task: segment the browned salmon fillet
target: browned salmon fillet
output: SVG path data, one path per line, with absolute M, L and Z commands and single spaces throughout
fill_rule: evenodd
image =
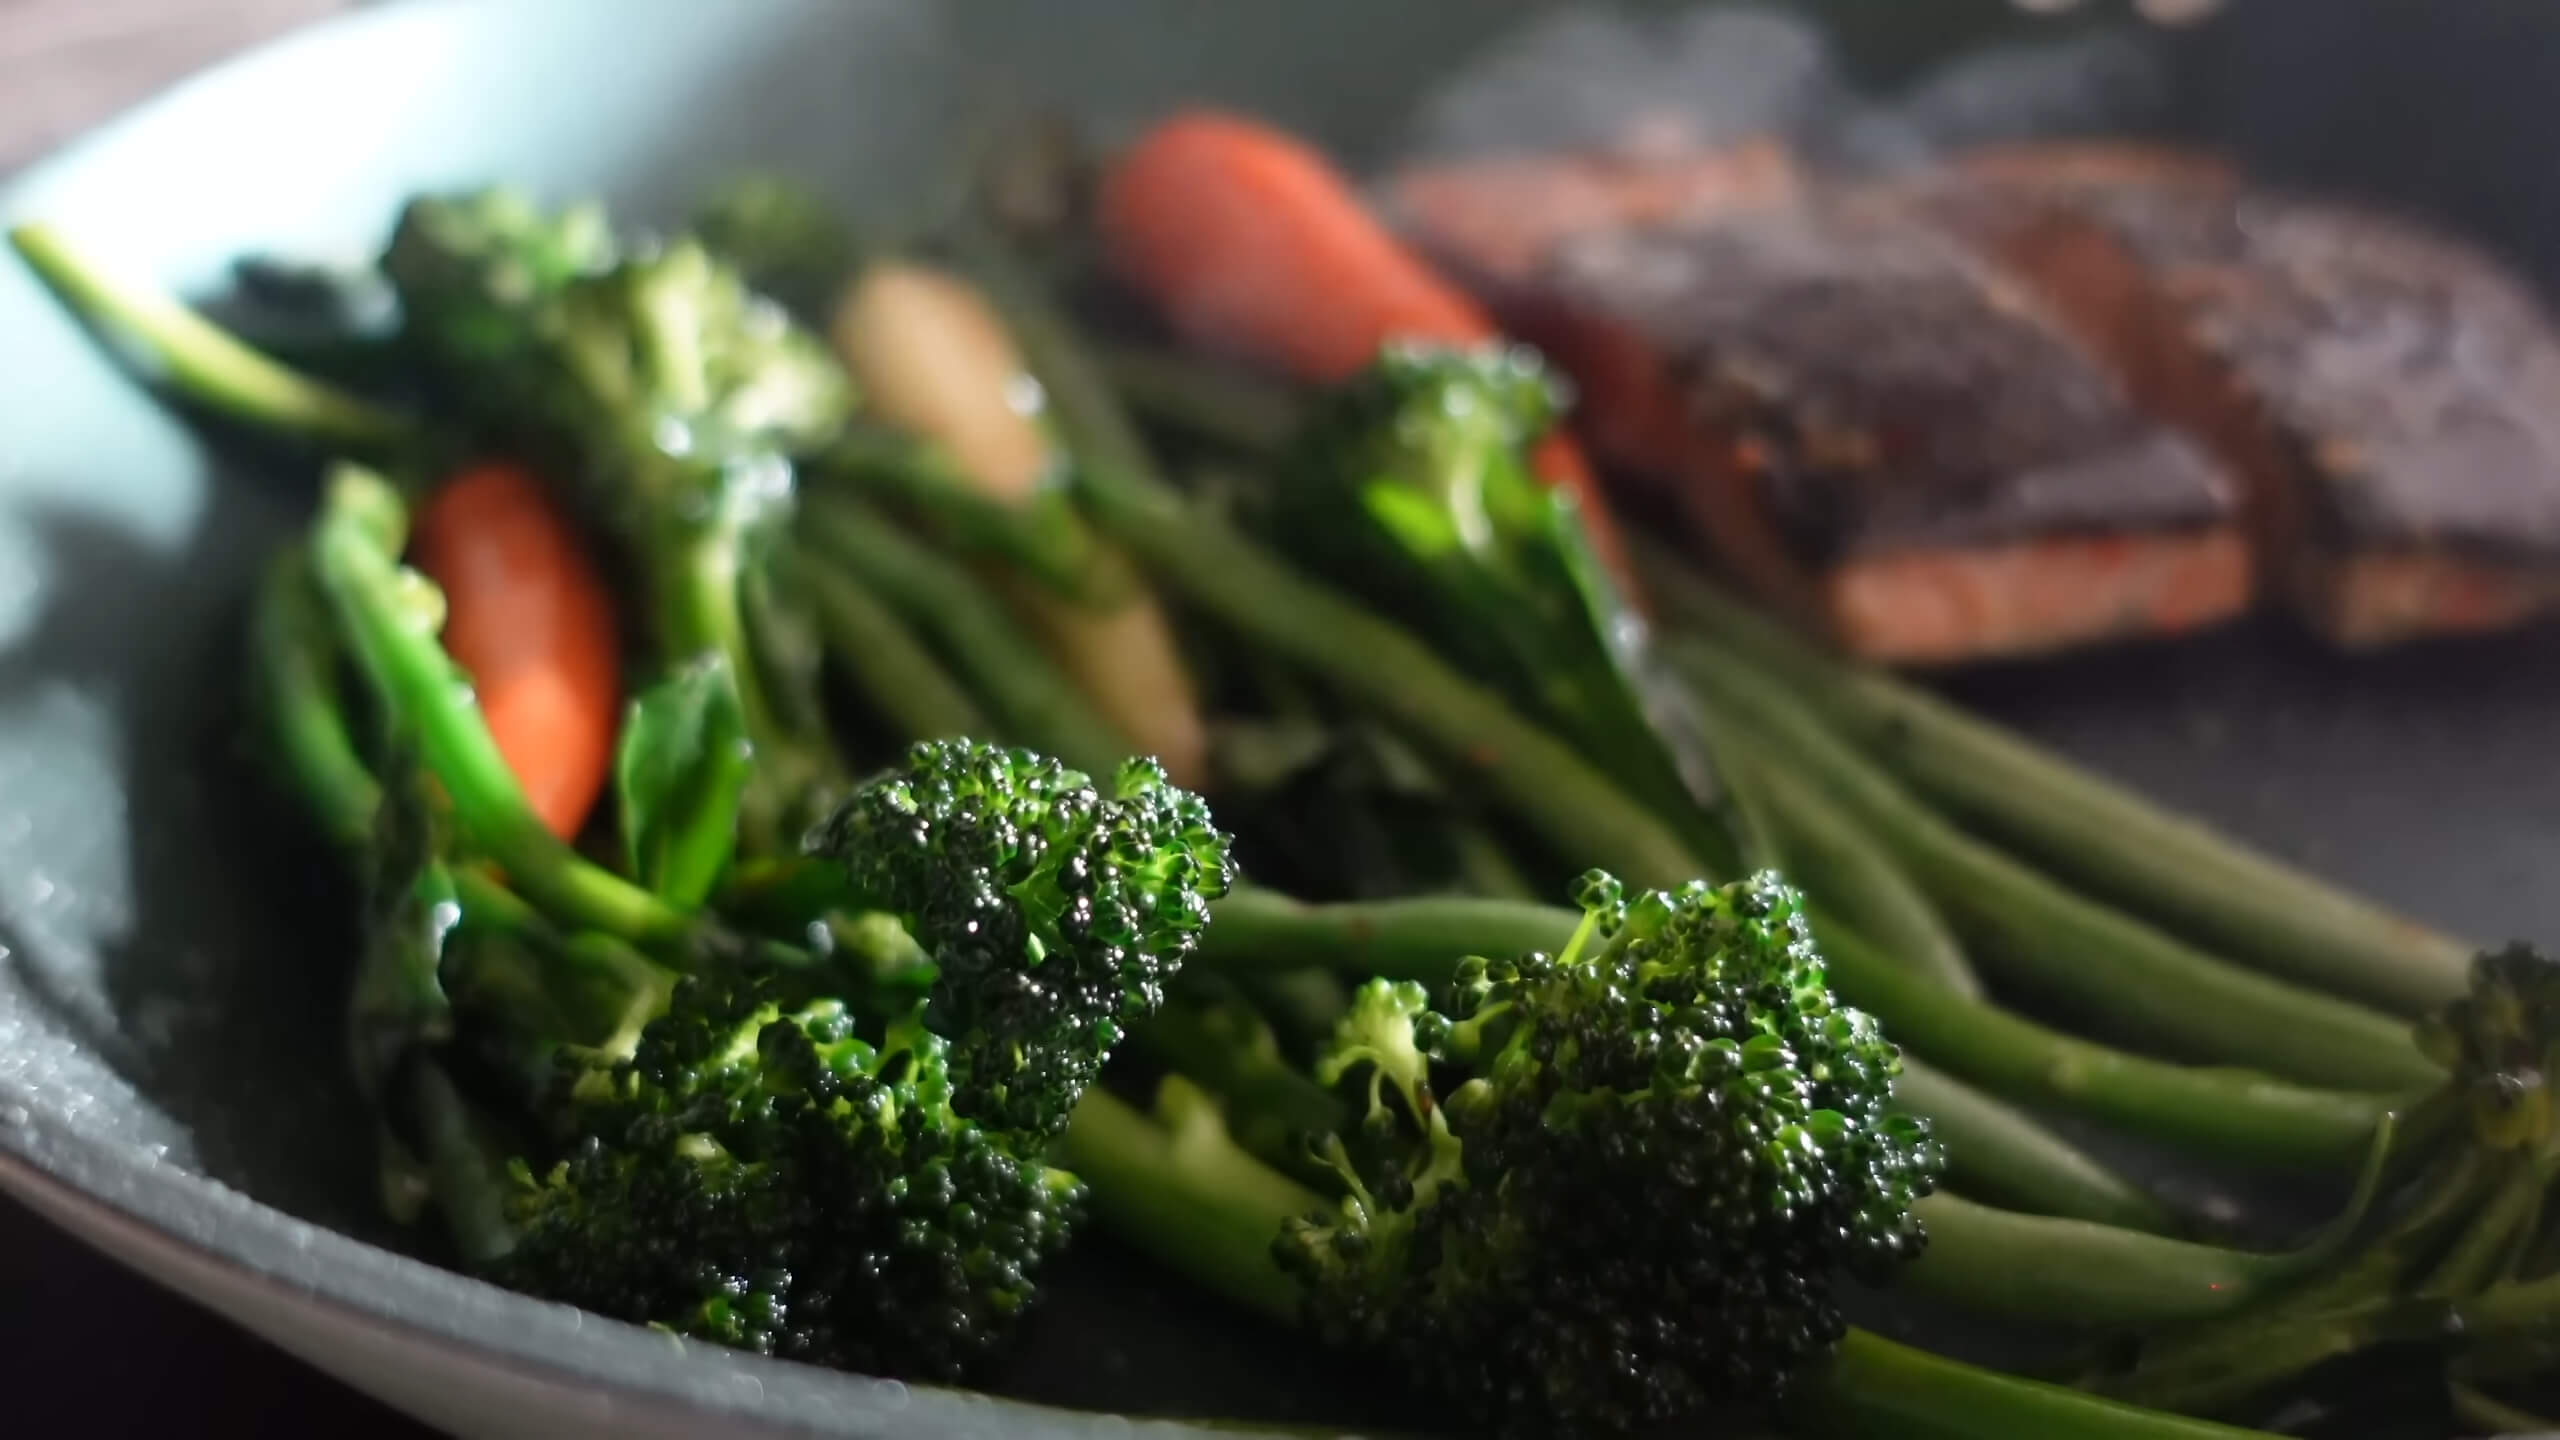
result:
M 2316 198 L 2250 188 L 2212 158 L 2121 145 L 2016 146 L 1976 156 L 1905 191 L 1908 207 L 2005 266 L 2119 371 L 2146 410 L 2204 439 L 2252 487 L 2265 583 L 2335 644 L 2362 649 L 2429 634 L 2503 628 L 2560 607 L 2560 354 L 2544 306 L 2528 285 L 2483 251 L 2404 219 Z
M 1534 263 L 1462 253 L 1466 235 L 1428 233 L 1425 246 L 1477 282 L 1511 333 L 1546 352 L 1577 383 L 1579 428 L 1607 463 L 1664 483 L 1727 564 L 1764 597 L 1860 655 L 1921 665 L 2042 652 L 2121 637 L 2192 632 L 2243 611 L 2253 585 L 2240 486 L 2206 450 L 2136 410 L 2118 381 L 2027 292 L 1928 225 L 1863 198 L 1812 196 L 1790 203 L 1704 206 L 1679 218 L 1583 225 L 1557 236 Z

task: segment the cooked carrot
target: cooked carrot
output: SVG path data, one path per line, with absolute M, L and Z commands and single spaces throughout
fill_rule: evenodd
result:
M 1175 330 L 1194 344 L 1229 352 L 1319 385 L 1343 380 L 1373 361 L 1382 345 L 1395 338 L 1470 345 L 1500 338 L 1483 307 L 1439 276 L 1371 214 L 1347 180 L 1316 151 L 1285 133 L 1231 114 L 1193 109 L 1158 124 L 1117 162 L 1100 188 L 1097 222 L 1111 264 L 1124 280 L 1150 298 Z M 1559 434 L 1538 452 L 1540 474 L 1575 493 L 1595 548 L 1632 594 L 1633 574 L 1594 474 L 1571 439 Z
M 411 561 L 444 591 L 447 609 L 442 643 L 470 678 L 497 745 L 545 825 L 565 839 L 581 830 L 609 775 L 621 707 L 618 645 L 610 593 L 571 525 L 531 473 L 509 462 L 482 462 L 455 475 L 429 496 L 415 526 Z

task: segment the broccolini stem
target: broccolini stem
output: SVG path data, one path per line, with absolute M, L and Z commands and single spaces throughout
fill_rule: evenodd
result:
M 297 541 L 269 564 L 258 593 L 251 640 L 255 706 L 272 756 L 332 844 L 351 852 L 369 844 L 382 799 L 381 786 L 358 751 L 332 681 L 334 653 L 322 597 L 313 585 L 308 549 Z
M 803 512 L 803 531 L 814 548 L 861 577 L 912 624 L 936 634 L 953 663 L 984 698 L 1009 739 L 1045 752 L 1090 775 L 1109 775 L 1131 749 L 1018 627 L 998 600 L 960 566 L 898 529 L 887 517 L 871 507 L 834 498 L 814 499 Z
M 1261 887 L 1239 885 L 1212 906 L 1212 922 L 1203 933 L 1194 963 L 1208 969 L 1244 973 L 1321 966 L 1349 976 L 1446 984 L 1464 957 L 1559 953 L 1583 920 L 1578 910 L 1524 901 L 1429 897 L 1400 900 L 1310 904 Z
M 2135 1133 L 2254 1165 L 2339 1173 L 2365 1153 L 2384 1118 L 2416 1101 L 2308 1088 L 2238 1071 L 2192 1068 L 2133 1056 L 2042 1027 L 1989 1004 L 1968 1000 L 1878 954 L 1847 926 L 1825 926 L 1822 948 L 1841 997 L 1880 1018 L 1892 1039 L 1972 1084 L 2021 1103 L 2048 1103 Z M 1289 969 L 1317 963 L 1350 974 L 1445 984 L 1462 957 L 1558 952 L 1583 917 L 1562 907 L 1457 898 L 1313 905 L 1252 887 L 1240 887 L 1217 903 L 1194 963 L 1223 970 Z M 2398 1128 L 2404 1142 L 2426 1133 L 2414 1116 Z
M 2104 779 L 2017 734 L 1879 671 L 1835 660 L 1657 551 L 1647 566 L 1648 580 L 1668 612 L 1784 682 L 1807 706 L 1932 799 L 2097 892 L 2184 925 L 2243 960 L 2413 1016 L 2427 1015 L 2467 989 L 2473 946 L 2404 918 Z
M 1106 608 L 1125 600 L 1125 587 L 1107 583 L 1090 529 L 1063 490 L 1045 490 L 1026 502 L 1002 501 L 979 487 L 937 446 L 910 437 L 856 433 L 839 440 L 814 466 L 819 476 L 839 481 L 858 498 L 879 497 L 924 517 L 925 527 L 961 549 L 998 558 L 1060 597 L 1089 608 Z
M 2472 1386 L 2457 1383 L 2451 1387 L 2452 1408 L 2456 1419 L 2485 1435 L 2535 1435 L 2560 1433 L 2560 1423 L 2501 1402 Z
M 1095 1212 L 1120 1238 L 1201 1286 L 1270 1318 L 1293 1324 L 1300 1310 L 1297 1286 L 1273 1261 L 1273 1245 L 1288 1219 L 1323 1211 L 1321 1198 L 1257 1161 L 1228 1137 L 1204 1098 L 1174 1082 L 1166 1091 L 1171 1123 L 1148 1117 L 1102 1089 L 1090 1090 L 1076 1108 L 1061 1146 L 1062 1158 L 1089 1186 Z M 1853 1330 L 1841 1345 L 1820 1384 L 1802 1399 L 1807 1418 L 1849 1435 L 1937 1436 L 1949 1440 L 2214 1440 L 2253 1433 L 2147 1411 L 2076 1391 L 1985 1371 Z
M 517 1238 L 505 1212 L 507 1181 L 499 1147 L 492 1144 L 479 1117 L 439 1064 L 422 1060 L 410 1072 L 408 1101 L 436 1204 L 462 1260 L 477 1269 L 512 1252 Z
M 1470 820 L 1452 821 L 1448 838 L 1454 852 L 1455 874 L 1468 893 L 1489 898 L 1531 900 L 1538 893 L 1507 848 L 1488 827 Z
M 1930 1195 L 1915 1206 L 1927 1229 L 1928 1247 L 1898 1275 L 1896 1284 L 1973 1310 L 2057 1326 L 2114 1329 L 2194 1322 L 2232 1313 L 2311 1273 L 2334 1257 L 2370 1208 L 2383 1168 L 2378 1147 L 2354 1198 L 2339 1219 L 2309 1243 L 2285 1253 L 2251 1252 L 2148 1234 L 2084 1220 L 2016 1214 L 1945 1194 Z
M 1205 371 L 1196 356 L 1160 347 L 1097 340 L 1089 348 L 1095 368 L 1136 415 L 1148 421 L 1247 455 L 1267 455 L 1283 446 L 1299 426 L 1301 407 L 1298 396 L 1288 387 L 1237 374 Z
M 1424 737 L 1432 746 L 1477 771 L 1566 853 L 1590 857 L 1632 883 L 1666 886 L 1712 877 L 1664 822 L 1562 743 L 1456 673 L 1414 637 L 1312 581 L 1229 528 L 1185 515 L 1116 393 L 1065 320 L 997 240 L 973 232 L 962 237 L 967 257 L 1044 385 L 1095 518 L 1140 560 L 1225 621 Z
M 2477 1340 L 2508 1338 L 2529 1334 L 2543 1336 L 2560 1333 L 2560 1274 L 2531 1281 L 2515 1281 L 2493 1286 L 2458 1303 L 2452 1311 L 2459 1333 Z
M 1982 986 L 1964 949 L 1934 905 L 1892 854 L 1846 817 L 1818 789 L 1737 736 L 1727 755 L 1749 769 L 1791 865 L 1790 879 L 1894 958 L 1971 999 L 1983 998 Z
M 1311 1076 L 1284 1062 L 1268 1063 L 1203 1022 L 1196 1006 L 1178 999 L 1169 1002 L 1139 1027 L 1136 1037 L 1143 1048 L 1154 1052 L 1170 1067 L 1221 1100 L 1300 1135 L 1322 1134 L 1344 1127 L 1351 1118 L 1344 1103 Z
M 2308 1087 L 2242 1070 L 2189 1067 L 2125 1053 L 2036 1024 L 1991 1004 L 1964 1000 L 1881 955 L 1853 932 L 1831 926 L 1821 942 L 1833 983 L 1843 998 L 1881 1019 L 1893 1039 L 1966 1081 L 2019 1103 L 2046 1103 L 2135 1134 L 2253 1167 L 2338 1173 L 2367 1150 L 2378 1127 L 2398 1115 L 2400 1135 L 2409 1142 L 2433 1130 L 2418 1112 L 2435 1110 L 2435 1094 L 2417 1086 L 2397 1097 Z
M 1687 636 L 1664 651 L 1753 747 L 1814 778 L 1852 815 L 1901 856 L 1963 929 L 1980 942 L 1980 959 L 2001 965 L 2010 980 L 2071 1004 L 2110 1027 L 2186 1057 L 2250 1067 L 2307 1082 L 2388 1091 L 2443 1078 L 2441 1069 L 2421 1054 L 2405 1021 L 2228 964 L 2118 911 L 2089 900 L 1959 830 L 1922 806 L 1866 758 L 1828 733 L 1815 713 L 1727 649 Z
M 848 568 L 813 563 L 802 567 L 811 605 L 829 647 L 873 709 L 910 740 L 983 736 L 994 732 L 976 701 L 886 602 Z
M 1926 1118 L 1947 1153 L 1949 1186 L 1957 1193 L 2022 1213 L 2081 1220 L 2154 1234 L 2170 1234 L 2178 1225 L 2168 1209 L 2135 1185 L 2039 1124 L 2034 1118 L 1907 1054 L 1894 1089 L 1896 1107 Z
M 359 662 L 390 711 L 414 732 L 427 766 L 446 790 L 465 838 L 507 872 L 515 886 L 571 923 L 645 944 L 681 938 L 692 928 L 689 918 L 641 888 L 586 860 L 551 834 L 531 808 L 486 725 L 467 683 L 435 638 L 441 608 L 427 603 L 424 580 L 400 568 L 368 512 L 397 505 L 383 480 L 353 466 L 338 467 L 312 541 L 314 568 Z
M 314 444 L 380 455 L 405 448 L 417 438 L 411 420 L 276 362 L 217 326 L 189 306 L 138 277 L 120 274 L 78 249 L 49 225 L 31 222 L 11 229 L 11 241 L 28 264 L 88 323 L 139 344 L 171 390 L 199 406 L 247 424 Z
M 1288 1325 L 1296 1323 L 1301 1305 L 1298 1285 L 1274 1260 L 1274 1248 L 1288 1220 L 1325 1211 L 1323 1199 L 1256 1160 L 1229 1138 L 1211 1116 L 1204 1125 L 1176 1128 L 1159 1123 L 1098 1086 L 1078 1102 L 1059 1147 L 1063 1163 L 1087 1183 L 1093 1212 L 1130 1245 L 1232 1303 Z
M 680 666 L 696 656 L 716 653 L 724 659 L 757 760 L 741 813 L 742 848 L 752 853 L 787 853 L 797 848 L 794 814 L 836 772 L 835 755 L 784 724 L 765 689 L 764 671 L 750 638 L 744 592 L 748 540 L 731 527 L 717 526 L 704 533 L 672 536 L 654 551 L 652 562 L 663 567 L 650 589 L 659 602 L 659 637 L 668 667 Z
M 2064 1387 L 1973 1367 L 1854 1329 L 1839 1343 L 1824 1384 L 1807 1391 L 1799 1405 L 1800 1419 L 1820 1433 L 1850 1437 L 1891 1436 L 1898 1440 L 2249 1440 L 2268 1440 L 2264 1433 L 2138 1408 Z
M 1222 522 L 1187 511 L 1175 496 L 1130 472 L 1097 463 L 1083 471 L 1085 496 L 1101 523 L 1154 571 L 1227 625 L 1325 679 L 1412 734 L 1496 793 L 1558 850 L 1610 870 L 1631 884 L 1665 888 L 1712 877 L 1675 831 L 1652 809 L 1629 795 L 1575 751 L 1460 674 L 1412 635 L 1296 571 Z

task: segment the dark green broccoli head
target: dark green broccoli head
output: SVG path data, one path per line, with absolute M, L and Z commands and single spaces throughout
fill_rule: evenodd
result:
M 2418 1027 L 2420 1048 L 2452 1072 L 2451 1089 L 2465 1110 L 2474 1139 L 2492 1149 L 2512 1149 L 2544 1143 L 2560 1125 L 2560 1116 L 2549 1090 L 2550 1078 L 2560 1070 L 2560 965 L 2526 945 L 2516 944 L 2475 957 L 2470 989 Z
M 1293 446 L 1294 483 L 1280 499 L 1298 508 L 1298 524 L 1342 531 L 1340 508 L 1347 497 L 1408 557 L 1441 556 L 1495 572 L 1479 582 L 1522 581 L 1528 551 L 1553 545 L 1556 508 L 1567 503 L 1531 473 L 1529 450 L 1557 424 L 1564 396 L 1533 350 L 1507 346 L 1459 348 L 1393 343 L 1365 370 L 1328 394 Z
M 435 373 L 493 432 L 529 440 L 588 483 L 598 510 L 645 543 L 675 529 L 727 529 L 778 513 L 791 492 L 790 457 L 814 448 L 839 429 L 851 407 L 850 385 L 823 345 L 691 236 L 618 248 L 599 213 L 585 208 L 546 218 L 510 191 L 494 190 L 411 202 L 383 262 L 402 300 L 405 332 Z
M 382 262 L 399 296 L 407 325 L 432 337 L 435 350 L 455 363 L 515 364 L 535 338 L 523 317 L 578 278 L 603 272 L 618 260 L 618 246 L 605 211 L 591 202 L 547 212 L 520 189 L 497 186 L 467 192 L 419 197 L 403 208 Z
M 518 1241 L 489 1271 L 496 1282 L 626 1320 L 655 1324 L 722 1344 L 875 1374 L 954 1380 L 1000 1341 L 1033 1296 L 1032 1275 L 1064 1242 L 1083 1201 L 1080 1183 L 1043 1163 L 1036 1148 L 978 1128 L 955 1114 L 945 1043 L 908 1019 L 864 1039 L 822 970 L 763 969 L 687 977 L 627 1058 L 570 1058 L 560 1083 L 560 1159 L 541 1175 L 524 1168 L 510 1206 Z
M 1269 526 L 1292 555 L 1417 631 L 1466 670 L 1589 755 L 1632 794 L 1654 800 L 1714 873 L 1739 874 L 1761 847 L 1722 780 L 1693 695 L 1655 663 L 1648 624 L 1594 548 L 1575 486 L 1548 483 L 1539 446 L 1560 423 L 1566 397 L 1534 351 L 1502 344 L 1461 347 L 1398 343 L 1322 400 L 1290 447 L 1286 484 L 1271 487 Z
M 694 229 L 720 258 L 738 267 L 752 285 L 812 319 L 820 319 L 858 260 L 853 238 L 840 217 L 823 198 L 805 186 L 776 174 L 748 174 L 729 181 L 708 197 L 695 216 Z
M 1307 1284 L 1313 1318 L 1334 1340 L 1385 1347 L 1439 1393 L 1466 1401 L 1476 1421 L 1516 1434 L 1621 1434 L 1704 1413 L 1742 1412 L 1772 1401 L 1844 1333 L 1832 1277 L 1882 1278 L 1925 1243 L 1911 1205 L 1932 1189 L 1943 1158 L 1921 1122 L 1886 1111 L 1900 1057 L 1869 1017 L 1832 999 L 1796 894 L 1774 878 L 1626 898 L 1615 880 L 1594 873 L 1583 882 L 1586 925 L 1561 955 L 1467 962 L 1447 1013 L 1433 1012 L 1419 988 L 1376 981 L 1363 992 L 1321 1074 L 1368 1076 L 1371 1114 L 1360 1138 L 1334 1152 L 1352 1194 L 1337 1216 L 1295 1223 L 1280 1240 L 1278 1257 Z
M 935 1031 L 951 1039 L 957 1109 L 982 1124 L 1037 1134 L 1055 1134 L 1131 1023 L 1153 1013 L 1235 875 L 1228 842 L 1200 798 L 1170 783 L 1156 762 L 1133 759 L 1104 789 L 1084 774 L 1036 753 L 964 739 L 918 743 L 898 767 L 865 783 L 812 838 L 811 849 L 842 865 L 861 904 L 898 917 L 938 967 L 926 1012 Z

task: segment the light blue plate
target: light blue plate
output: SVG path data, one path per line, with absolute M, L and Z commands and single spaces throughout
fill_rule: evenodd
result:
M 368 1130 L 346 1097 L 335 1040 L 345 937 L 300 897 L 319 871 L 228 761 L 233 634 L 250 569 L 307 502 L 308 466 L 216 455 L 112 366 L 20 268 L 0 262 L 0 1184 L 82 1237 L 356 1385 L 439 1426 L 469 1434 L 1127 1435 L 1131 1422 L 875 1382 L 682 1343 L 494 1290 L 400 1255 L 371 1198 Z M 926 206 L 969 117 L 1036 98 L 1070 103 L 1106 135 L 1195 95 L 1260 111 L 1358 158 L 1457 49 L 1534 7 L 1486 0 L 1310 0 L 1268 5 L 1170 0 L 428 0 L 327 24 L 188 82 L 34 170 L 0 195 L 0 221 L 42 217 L 112 258 L 182 287 L 211 286 L 242 252 L 365 256 L 409 192 L 504 177 L 558 196 L 600 193 L 638 220 L 671 220 L 711 182 L 742 166 L 795 171 L 869 218 Z M 2356 673 L 2249 639 L 1982 688 L 2084 753 L 2420 912 L 2480 931 L 2560 935 L 2560 887 L 2536 883 L 2560 848 L 2560 768 L 2548 760 L 2560 680 L 2535 643 Z M 2547 263 L 2560 228 L 2560 186 L 2532 117 L 2560 87 L 2549 26 L 2521 45 L 2490 21 L 2383 21 L 2391 5 L 2274 6 L 2329 16 L 2317 33 L 2247 24 L 2189 57 L 2199 115 L 2282 163 L 2354 174 L 2446 206 Z M 1139 1287 L 1078 1280 L 1080 1266 L 1029 1344 L 1019 1389 L 1158 1413 L 1340 1414 L 1323 1366 L 1273 1357 L 1269 1337 Z M 2369 127 L 2365 84 L 2418 109 L 2459 95 L 2439 126 Z M 1915 26 L 1909 0 L 1843 0 L 1840 10 L 1873 26 Z M 2511 169 L 2482 168 L 2503 135 Z M 2347 165 L 2327 136 L 2360 136 Z

